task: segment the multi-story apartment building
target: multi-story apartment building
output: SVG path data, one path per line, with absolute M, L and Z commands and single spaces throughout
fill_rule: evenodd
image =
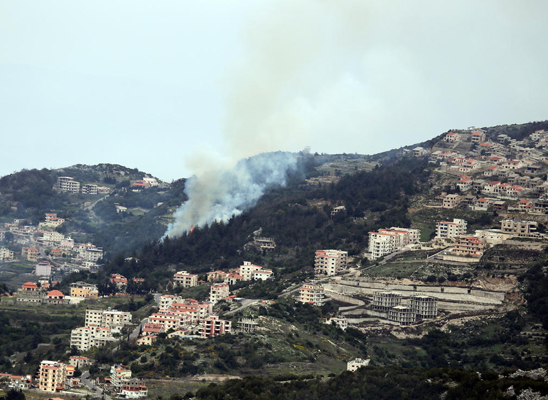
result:
M 112 330 L 109 328 L 92 325 L 93 326 L 87 326 L 75 328 L 71 332 L 71 340 L 70 345 L 76 347 L 80 351 L 86 351 L 94 347 L 100 347 L 117 340 L 117 339 L 112 336 Z
M 98 193 L 98 186 L 94 184 L 85 184 L 84 186 L 83 184 L 81 191 L 83 194 L 92 195 L 97 195 Z
M 453 219 L 453 222 L 443 221 L 438 222 L 436 232 L 436 238 L 442 238 L 446 239 L 453 238 L 457 236 L 466 235 L 467 223 L 464 219 Z
M 410 244 L 418 243 L 420 238 L 420 230 L 416 229 L 401 228 L 397 227 L 393 227 L 389 229 L 381 229 L 377 232 L 369 232 L 369 251 L 372 259 L 376 259 L 402 248 Z
M 268 279 L 272 274 L 272 270 L 264 268 L 260 266 L 255 265 L 247 261 L 244 261 L 244 264 L 240 266 L 239 271 L 239 275 L 243 276 L 243 280 L 261 279 L 262 280 Z M 257 274 L 256 272 L 261 272 Z
M 229 287 L 228 283 L 215 283 L 211 286 L 210 291 L 210 296 L 209 301 L 213 304 L 215 304 L 226 297 L 228 297 L 230 292 L 229 291 Z
M 198 276 L 195 274 L 190 274 L 186 271 L 180 271 L 174 274 L 174 280 L 177 285 L 186 288 L 197 286 Z
M 473 236 L 461 236 L 456 238 L 455 247 L 451 250 L 455 255 L 473 257 L 481 257 L 485 249 L 485 242 L 477 237 Z
M 461 198 L 461 196 L 457 194 L 448 194 L 443 198 L 442 205 L 443 208 L 451 209 L 456 207 L 460 202 Z
M 33 262 L 38 260 L 39 252 L 40 251 L 36 248 L 30 247 L 23 247 L 22 250 L 22 258 Z
M 70 177 L 58 177 L 57 182 L 57 188 L 62 191 L 64 192 L 75 193 L 79 193 L 80 191 L 80 184 L 79 182 L 74 180 L 74 178 Z
M 186 326 L 190 325 L 191 321 L 191 317 L 188 313 L 168 310 L 163 310 L 152 314 L 148 319 L 149 323 L 161 325 L 166 333 L 169 329 L 178 330 Z
M 347 267 L 348 252 L 339 250 L 318 250 L 315 254 L 315 264 L 314 271 L 316 275 L 325 275 L 332 276 L 337 274 L 341 271 Z
M 504 232 L 513 234 L 519 237 L 526 237 L 535 236 L 538 225 L 537 221 L 524 221 L 519 218 L 513 219 L 508 219 L 501 221 L 501 230 Z
M 301 303 L 310 304 L 317 306 L 323 306 L 325 303 L 325 292 L 324 288 L 320 286 L 315 284 L 305 283 L 300 288 L 299 300 Z
M 224 320 L 220 320 L 218 316 L 212 315 L 207 318 L 203 319 L 202 322 L 201 337 L 214 337 L 220 335 L 226 334 L 231 332 L 231 322 Z
M 0 261 L 12 261 L 14 258 L 14 252 L 9 250 L 9 249 L 3 247 L 1 248 L 0 249 Z
M 39 372 L 39 381 L 38 385 L 40 390 L 50 392 L 57 392 L 63 390 L 65 387 L 66 372 L 66 368 L 65 364 L 55 361 L 51 361 L 45 360 L 41 362 Z
M 416 322 L 416 314 L 411 307 L 400 305 L 393 307 L 388 311 L 388 320 L 394 322 L 398 323 L 402 325 L 409 325 Z
M 174 295 L 166 294 L 160 296 L 159 306 L 159 310 L 166 310 L 170 307 L 172 303 L 177 302 L 182 302 L 182 297 Z
M 401 304 L 402 297 L 401 294 L 389 291 L 379 291 L 374 293 L 372 305 L 373 310 L 381 312 L 388 312 L 392 308 Z
M 411 297 L 411 303 L 410 307 L 416 315 L 416 319 L 425 319 L 436 318 L 438 313 L 438 300 L 432 297 L 420 295 Z
M 125 325 L 131 323 L 132 317 L 131 313 L 127 312 L 120 311 L 114 310 L 98 310 L 86 309 L 85 325 L 88 326 L 94 325 L 98 326 L 105 327 L 115 330 L 119 330 Z

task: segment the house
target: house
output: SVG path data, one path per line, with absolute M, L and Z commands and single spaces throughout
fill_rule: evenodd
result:
M 365 359 L 357 358 L 355 359 L 347 362 L 347 371 L 354 372 L 359 368 L 368 366 L 370 361 L 370 359 Z
M 336 275 L 347 267 L 348 252 L 339 250 L 317 250 L 315 254 L 315 262 L 314 271 L 316 275 L 326 275 L 331 276 Z
M 472 182 L 471 178 L 467 177 L 462 177 L 457 183 L 457 185 L 462 192 L 469 190 L 472 186 Z
M 460 136 L 459 133 L 455 132 L 450 132 L 445 135 L 444 140 L 448 142 L 456 142 L 460 140 Z
M 326 320 L 325 319 L 325 324 L 332 325 L 336 326 L 337 327 L 342 330 L 346 330 L 348 327 L 348 319 L 344 318 L 340 318 L 332 317 Z
M 474 131 L 471 136 L 471 140 L 472 142 L 477 144 L 485 142 L 486 138 L 486 136 L 484 132 L 480 131 Z
M 82 356 L 70 356 L 69 359 L 69 365 L 74 366 L 74 367 L 79 369 L 87 367 L 91 365 L 92 363 L 90 359 L 86 357 Z
M 47 293 L 46 302 L 49 304 L 64 304 L 66 301 L 68 304 L 68 300 L 65 300 L 65 297 L 63 293 L 58 290 L 52 290 Z
M 482 256 L 485 249 L 485 242 L 477 237 L 473 236 L 462 236 L 457 238 L 454 248 L 452 249 L 452 253 L 459 256 L 476 257 L 479 259 Z
M 14 260 L 14 252 L 4 247 L 3 247 L 1 248 L 0 249 L 0 261 L 10 261 Z
M 314 284 L 306 283 L 301 286 L 300 290 L 299 299 L 300 302 L 306 304 L 311 304 L 315 306 L 323 306 L 325 302 L 325 295 L 324 297 L 325 290 L 321 286 Z
M 98 298 L 98 290 L 97 285 L 93 284 L 89 284 L 85 282 L 79 281 L 80 282 L 75 282 L 70 285 L 71 289 L 70 290 L 70 296 L 78 298 Z
M 22 258 L 27 260 L 28 261 L 32 261 L 34 262 L 38 260 L 39 252 L 40 251 L 36 248 L 28 247 L 23 247 L 22 250 Z
M 127 286 L 128 282 L 126 277 L 120 274 L 111 274 L 111 276 L 110 281 L 116 285 L 118 289 L 120 289 L 125 290 L 125 289 Z

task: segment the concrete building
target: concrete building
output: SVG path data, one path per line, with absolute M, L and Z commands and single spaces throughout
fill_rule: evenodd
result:
M 325 303 L 325 290 L 320 285 L 306 283 L 301 286 L 300 290 L 299 301 L 306 304 L 306 303 L 311 304 L 315 306 L 323 306 Z
M 248 333 L 253 332 L 257 330 L 259 324 L 254 320 L 250 318 L 241 318 L 238 322 L 238 331 Z
M 438 313 L 438 300 L 432 297 L 421 295 L 411 297 L 411 308 L 416 315 L 416 319 L 427 319 L 436 318 Z
M 229 291 L 229 287 L 228 283 L 215 283 L 211 286 L 210 291 L 210 296 L 209 301 L 213 304 L 215 304 L 226 297 L 228 297 L 230 293 Z
M 70 356 L 69 359 L 69 365 L 79 369 L 87 367 L 91 365 L 93 365 L 92 364 L 91 360 L 87 357 L 81 356 Z
M 535 236 L 538 225 L 537 221 L 524 221 L 519 218 L 513 219 L 508 219 L 501 221 L 501 230 L 506 233 L 510 233 L 516 236 L 521 237 L 528 237 Z
M 372 308 L 374 311 L 383 312 L 388 312 L 392 308 L 401 304 L 402 295 L 394 292 L 388 291 L 378 291 L 373 294 Z
M 98 186 L 94 184 L 86 184 L 84 185 L 83 185 L 81 190 L 82 194 L 91 195 L 97 195 L 98 193 Z
M 455 247 L 452 249 L 452 253 L 462 256 L 470 256 L 481 257 L 485 249 L 485 242 L 477 237 L 473 236 L 462 236 L 456 238 Z
M 65 388 L 66 370 L 65 364 L 55 361 L 49 361 L 45 360 L 41 362 L 39 372 L 39 380 L 38 385 L 40 390 L 50 392 L 59 392 Z
M 454 208 L 459 205 L 461 198 L 462 197 L 457 194 L 448 194 L 443 198 L 442 207 L 447 209 L 451 209 Z
M 70 177 L 58 177 L 56 187 L 61 191 L 71 193 L 79 193 L 80 191 L 80 184 L 79 182 L 74 180 L 74 178 Z
M 345 318 L 341 318 L 333 317 L 326 320 L 325 319 L 325 323 L 329 325 L 333 325 L 343 330 L 346 330 L 348 327 L 348 320 Z
M 466 235 L 467 223 L 464 219 L 453 219 L 453 222 L 443 221 L 438 222 L 436 232 L 436 238 L 445 238 L 443 239 L 453 238 L 457 236 Z
M 30 247 L 23 247 L 22 250 L 22 258 L 28 261 L 32 261 L 34 262 L 38 260 L 39 252 L 40 251 L 36 248 Z
M 198 279 L 198 275 L 192 274 L 190 274 L 186 271 L 180 271 L 174 274 L 174 282 L 179 286 L 186 288 L 197 286 Z
M 35 275 L 42 276 L 51 276 L 52 270 L 52 265 L 47 261 L 42 261 L 35 266 Z
M 411 307 L 406 306 L 402 305 L 397 306 L 393 307 L 388 311 L 388 320 L 394 322 L 398 323 L 401 325 L 408 325 L 412 324 L 416 322 L 416 314 Z
M 203 319 L 202 322 L 201 337 L 214 337 L 220 335 L 231 333 L 231 322 L 224 320 L 220 320 L 218 316 L 212 315 L 207 318 Z
M 317 250 L 315 254 L 315 262 L 314 271 L 316 275 L 326 275 L 330 276 L 337 275 L 341 271 L 347 267 L 348 252 L 339 250 Z
M 94 347 L 100 347 L 117 340 L 112 335 L 112 330 L 108 328 L 96 326 L 85 326 L 76 328 L 71 331 L 71 339 L 70 343 L 71 347 L 75 347 L 79 351 L 86 351 Z

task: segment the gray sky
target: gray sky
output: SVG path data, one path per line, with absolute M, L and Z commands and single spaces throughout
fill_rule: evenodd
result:
M 1 137 L 0 176 L 25 168 L 56 168 L 77 164 L 115 163 L 139 169 L 168 181 L 185 177 L 222 158 L 230 161 L 265 151 L 285 150 L 298 151 L 309 145 L 313 152 L 371 154 L 425 140 L 449 129 L 548 120 L 546 93 L 548 86 L 546 42 L 548 38 L 545 19 L 548 14 L 548 2 L 543 0 L 405 1 L 306 0 L 192 1 L 171 0 L 147 1 L 0 0 L 0 105 Z

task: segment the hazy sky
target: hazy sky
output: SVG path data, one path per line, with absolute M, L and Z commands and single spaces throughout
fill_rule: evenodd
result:
M 204 1 L 161 0 L 151 1 L 0 0 L 0 176 L 25 168 L 56 168 L 78 164 L 116 163 L 148 172 L 166 181 L 187 176 L 219 158 L 236 159 L 267 151 L 283 150 L 298 151 L 309 145 L 313 152 L 370 154 L 425 140 L 449 129 L 548 120 L 548 57 L 547 0 L 411 1 L 292 0 Z

